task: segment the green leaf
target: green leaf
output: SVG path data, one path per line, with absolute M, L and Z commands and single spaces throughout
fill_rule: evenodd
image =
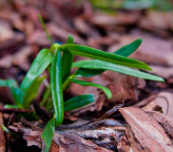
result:
M 21 89 L 22 91 L 26 91 L 31 85 L 36 78 L 50 65 L 53 59 L 53 56 L 50 52 L 49 54 L 49 49 L 42 49 L 34 60 L 30 68 L 21 85 Z
M 114 54 L 122 56 L 127 57 L 133 53 L 140 45 L 142 43 L 142 39 L 138 39 L 129 44 L 124 46 L 118 50 L 113 53 Z M 105 72 L 105 70 L 99 69 L 92 69 L 80 68 L 75 72 L 75 76 L 78 77 L 89 77 L 101 74 L 101 73 Z
M 75 75 L 74 73 L 75 77 L 90 77 L 101 74 L 102 73 L 106 71 L 104 70 L 98 69 L 94 69 L 82 68 L 78 68 L 75 73 Z
M 94 94 L 84 94 L 86 95 L 82 95 L 74 97 L 68 100 L 64 103 L 64 111 L 69 111 L 77 109 L 93 102 L 94 100 L 95 102 L 95 99 Z
M 23 99 L 23 95 L 21 91 L 18 87 L 18 85 L 16 81 L 11 79 L 7 79 L 9 80 L 0 80 L 0 86 L 7 87 L 9 87 L 13 98 L 14 102 L 17 104 L 18 108 L 24 108 L 22 107 Z
M 19 107 L 17 105 L 13 105 L 8 104 L 4 105 L 4 108 L 12 108 L 17 109 Z
M 152 70 L 148 65 L 140 61 L 133 59 L 109 53 L 92 48 L 85 46 L 73 44 L 66 44 L 59 46 L 60 51 L 67 52 L 71 53 L 72 54 L 78 55 L 95 59 L 97 59 L 113 63 L 126 66 L 131 67 L 137 68 L 145 70 Z
M 10 90 L 12 94 L 12 96 L 15 102 L 18 107 L 19 108 L 23 108 L 22 103 L 23 105 L 23 94 L 21 90 L 19 88 L 11 87 Z
M 72 78 L 69 80 L 80 85 L 87 86 L 91 86 L 99 88 L 103 90 L 109 99 L 113 96 L 112 95 L 111 91 L 107 88 L 101 85 L 94 83 L 88 82 L 73 78 Z
M 62 83 L 64 83 L 69 76 L 71 71 L 71 67 L 73 62 L 73 57 L 75 56 L 70 53 L 67 52 L 69 51 L 65 51 L 64 53 L 63 51 L 62 60 L 62 70 L 63 68 L 62 73 Z M 73 44 L 74 42 L 73 38 L 70 34 L 67 40 L 66 44 Z
M 56 119 L 56 126 L 58 126 L 62 124 L 64 115 L 64 109 L 63 100 L 62 83 L 62 71 L 61 67 L 62 69 L 61 60 L 61 55 L 60 51 L 59 51 L 56 49 L 57 50 L 52 63 L 51 72 L 51 90 L 53 102 L 54 108 Z
M 49 152 L 49 148 L 50 149 L 53 137 L 55 128 L 55 118 L 53 118 L 50 120 L 49 121 L 43 131 L 42 136 L 41 134 L 41 138 L 43 141 L 44 145 L 43 146 L 44 152 Z
M 0 87 L 8 87 L 6 81 L 7 80 L 4 80 L 0 79 Z
M 73 63 L 73 67 L 79 67 L 91 69 L 96 69 L 109 70 L 125 74 L 136 77 L 144 79 L 158 81 L 163 81 L 164 83 L 164 79 L 160 77 L 156 76 L 143 72 L 133 69 L 123 66 L 107 62 L 105 62 L 97 60 L 83 60 L 85 61 L 81 61 Z
M 18 87 L 18 85 L 16 81 L 12 79 L 10 79 L 4 80 L 0 79 L 0 87 Z
M 138 39 L 129 44 L 124 46 L 113 53 L 114 54 L 122 56 L 127 57 L 133 53 L 141 44 L 142 43 L 142 39 Z
M 29 105 L 33 99 L 37 96 L 38 90 L 42 82 L 46 77 L 47 76 L 43 76 L 39 78 L 38 78 L 35 80 L 34 81 L 31 85 L 26 91 L 24 97 L 24 101 L 23 106 L 27 108 L 29 107 Z
M 43 95 L 43 99 L 40 104 L 40 105 L 44 107 L 48 100 L 51 96 L 51 86 L 47 87 L 49 88 L 45 88 L 47 89 L 45 90 Z

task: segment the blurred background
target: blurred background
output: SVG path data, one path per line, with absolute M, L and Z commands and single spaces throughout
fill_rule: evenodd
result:
M 172 48 L 173 40 L 173 0 L 62 0 L 44 0 L 40 1 L 32 0 L 0 0 L 0 79 L 6 79 L 11 78 L 15 79 L 20 83 L 28 70 L 34 58 L 42 48 L 50 47 L 49 41 L 43 29 L 37 14 L 40 14 L 43 18 L 50 34 L 54 42 L 64 44 L 69 34 L 71 34 L 74 38 L 75 43 L 92 47 L 103 50 L 107 52 L 112 52 L 138 38 L 142 38 L 143 42 L 136 53 L 130 56 L 145 62 L 150 65 L 153 69 L 151 73 L 164 77 L 167 83 L 160 83 L 158 82 L 156 86 L 162 89 L 167 89 L 172 87 L 173 81 L 173 46 Z M 11 98 L 7 96 L 7 88 L 0 88 L 0 101 L 4 103 L 10 102 Z M 81 57 L 75 57 L 75 60 L 84 59 Z M 72 94 L 80 94 L 75 92 Z

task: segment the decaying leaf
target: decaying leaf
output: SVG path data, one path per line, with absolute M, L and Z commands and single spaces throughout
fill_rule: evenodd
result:
M 154 152 L 158 151 L 167 152 L 173 151 L 173 146 L 169 138 L 162 127 L 161 126 L 154 118 L 150 117 L 144 112 L 142 110 L 135 108 L 129 107 L 127 108 L 121 108 L 120 111 L 123 116 L 128 124 L 129 126 L 126 133 L 131 146 L 133 151 L 136 152 L 142 151 L 143 152 Z

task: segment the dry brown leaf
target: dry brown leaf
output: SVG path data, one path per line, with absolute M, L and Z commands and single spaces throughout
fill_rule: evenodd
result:
M 142 151 L 143 152 L 154 152 L 158 151 L 167 152 L 173 151 L 173 147 L 171 142 L 169 138 L 162 127 L 160 125 L 154 118 L 150 117 L 144 112 L 142 110 L 135 108 L 129 107 L 127 108 L 121 108 L 120 111 L 123 116 L 130 127 L 127 129 L 127 133 L 128 139 L 131 145 L 133 151 L 136 152 Z
M 156 105 L 157 105 L 162 108 L 163 114 L 169 117 L 170 118 L 172 118 L 173 116 L 173 109 L 172 111 L 173 107 L 173 94 L 171 93 L 166 92 L 163 92 L 159 93 L 157 98 L 155 100 Z

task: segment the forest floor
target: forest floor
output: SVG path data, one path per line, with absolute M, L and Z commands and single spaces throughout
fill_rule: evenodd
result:
M 111 152 L 115 151 L 122 152 L 169 152 L 173 151 L 173 57 L 173 12 L 163 12 L 153 11 L 146 9 L 137 9 L 133 10 L 117 9 L 114 15 L 110 15 L 93 8 L 91 4 L 87 1 L 77 4 L 70 0 L 58 1 L 52 0 L 34 1 L 36 0 L 24 1 L 15 1 L 0 0 L 0 79 L 14 78 L 20 85 L 33 60 L 42 48 L 49 48 L 50 44 L 38 17 L 38 13 L 43 17 L 49 32 L 54 42 L 64 44 L 69 34 L 73 35 L 75 43 L 92 47 L 111 53 L 125 45 L 130 43 L 136 39 L 142 38 L 143 42 L 136 52 L 129 57 L 134 58 L 142 61 L 148 64 L 153 70 L 149 72 L 165 79 L 165 82 L 148 81 L 130 76 L 110 71 L 106 71 L 102 75 L 82 79 L 91 82 L 98 83 L 109 88 L 113 95 L 111 99 L 107 99 L 106 95 L 102 91 L 92 87 L 85 87 L 74 83 L 70 87 L 64 94 L 65 99 L 78 95 L 89 93 L 94 93 L 98 98 L 94 103 L 71 112 L 66 112 L 63 125 L 57 128 L 50 151 L 54 152 L 58 151 L 71 152 Z M 9 135 L 0 128 L 0 151 L 15 152 L 37 152 L 41 151 L 42 143 L 40 136 L 46 122 L 38 121 L 32 121 L 26 118 L 19 119 L 19 114 L 29 112 L 26 110 L 9 110 L 2 108 L 6 104 L 12 104 L 13 101 L 8 88 L 0 87 L 0 124 L 3 124 L 16 135 Z M 37 101 L 41 101 L 45 85 L 43 84 L 39 90 Z M 76 61 L 87 58 L 75 56 L 74 60 Z

